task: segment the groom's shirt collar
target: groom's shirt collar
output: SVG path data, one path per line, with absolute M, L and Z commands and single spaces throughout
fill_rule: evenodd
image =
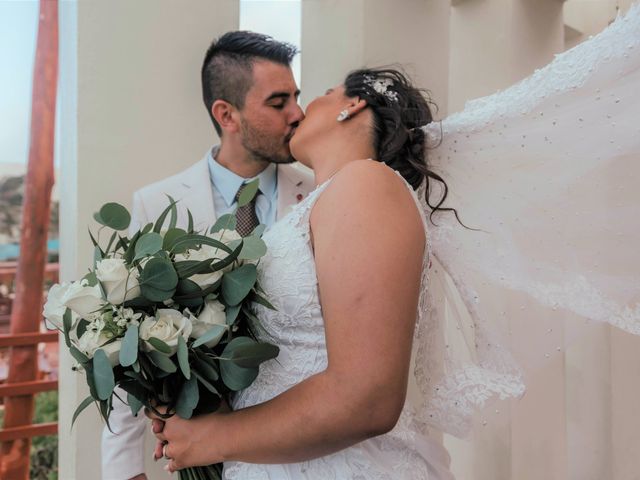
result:
M 222 195 L 227 207 L 231 207 L 234 202 L 235 197 L 238 190 L 243 183 L 247 183 L 258 177 L 260 190 L 269 200 L 275 196 L 277 188 L 277 164 L 271 163 L 257 176 L 249 179 L 245 179 L 219 164 L 215 158 L 220 147 L 216 146 L 210 150 L 208 157 L 208 161 L 211 180 L 214 188 Z

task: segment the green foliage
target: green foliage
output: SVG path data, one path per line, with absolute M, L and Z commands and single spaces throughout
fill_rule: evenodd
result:
M 251 264 L 246 264 L 237 269 L 225 274 L 222 279 L 222 286 L 221 291 L 227 305 L 234 306 L 239 304 L 249 293 L 255 284 L 257 277 L 257 271 L 255 265 Z
M 115 202 L 111 202 L 103 205 L 98 213 L 94 214 L 94 218 L 98 223 L 118 231 L 125 230 L 128 228 L 131 220 L 131 216 L 125 207 Z

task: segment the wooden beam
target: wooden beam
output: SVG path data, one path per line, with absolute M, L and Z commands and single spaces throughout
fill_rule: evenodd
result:
M 47 381 L 37 380 L 32 381 L 0 385 L 0 397 L 13 397 L 29 395 L 47 391 L 57 390 L 58 386 L 58 381 L 56 380 Z
M 58 423 L 42 423 L 44 424 L 39 424 L 16 427 L 0 429 L 0 442 L 11 442 L 23 439 L 29 439 L 33 437 L 40 436 L 57 435 L 58 429 Z M 13 477 L 1 477 L 4 478 L 15 478 Z
M 15 299 L 12 305 L 10 334 L 38 333 L 42 319 L 43 282 L 45 266 L 47 259 L 47 236 L 50 216 L 51 194 L 54 178 L 53 164 L 58 63 L 58 0 L 41 0 L 39 6 L 38 31 L 33 76 L 29 160 L 26 172 L 20 244 L 20 254 L 15 280 Z M 34 402 L 33 395 L 9 398 L 5 402 L 4 437 L 0 434 L 0 478 L 16 480 L 29 480 L 31 434 L 12 437 L 6 432 L 32 432 L 34 427 L 30 427 L 33 418 Z M 37 345 L 11 347 L 7 384 L 34 381 L 38 371 Z
M 34 333 L 12 334 L 0 334 L 0 348 L 5 347 L 17 346 L 34 345 L 40 343 L 53 343 L 58 341 L 58 331 L 50 331 L 52 332 Z

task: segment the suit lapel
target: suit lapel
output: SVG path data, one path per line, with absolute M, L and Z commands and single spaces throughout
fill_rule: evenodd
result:
M 195 229 L 200 231 L 215 224 L 216 217 L 212 193 L 207 156 L 206 157 L 193 166 L 181 180 L 181 186 L 184 192 L 182 204 L 185 211 L 180 217 L 184 219 L 186 228 L 187 217 L 186 210 L 188 208 L 191 212 L 193 216 Z

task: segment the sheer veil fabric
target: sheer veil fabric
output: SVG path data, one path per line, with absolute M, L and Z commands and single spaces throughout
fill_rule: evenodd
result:
M 619 17 L 607 30 L 556 58 L 551 64 L 506 90 L 468 103 L 463 111 L 424 128 L 434 147 L 429 151 L 432 168 L 446 179 L 450 192 L 445 206 L 455 207 L 470 230 L 460 226 L 449 212 L 435 213 L 428 231 L 431 245 L 430 288 L 421 305 L 414 362 L 415 387 L 420 390 L 422 421 L 455 436 L 464 436 L 470 428 L 474 413 L 492 398 L 518 397 L 524 393 L 526 373 L 539 366 L 558 347 L 547 333 L 549 323 L 570 313 L 592 321 L 607 322 L 633 334 L 640 334 L 640 216 L 637 212 L 640 198 L 636 184 L 640 173 L 640 6 L 637 2 L 624 17 Z M 492 311 L 489 299 L 506 291 L 524 293 L 543 308 L 543 318 L 520 310 L 517 314 L 540 326 L 540 335 L 531 339 L 536 355 L 525 357 L 507 349 L 510 318 L 502 312 Z

